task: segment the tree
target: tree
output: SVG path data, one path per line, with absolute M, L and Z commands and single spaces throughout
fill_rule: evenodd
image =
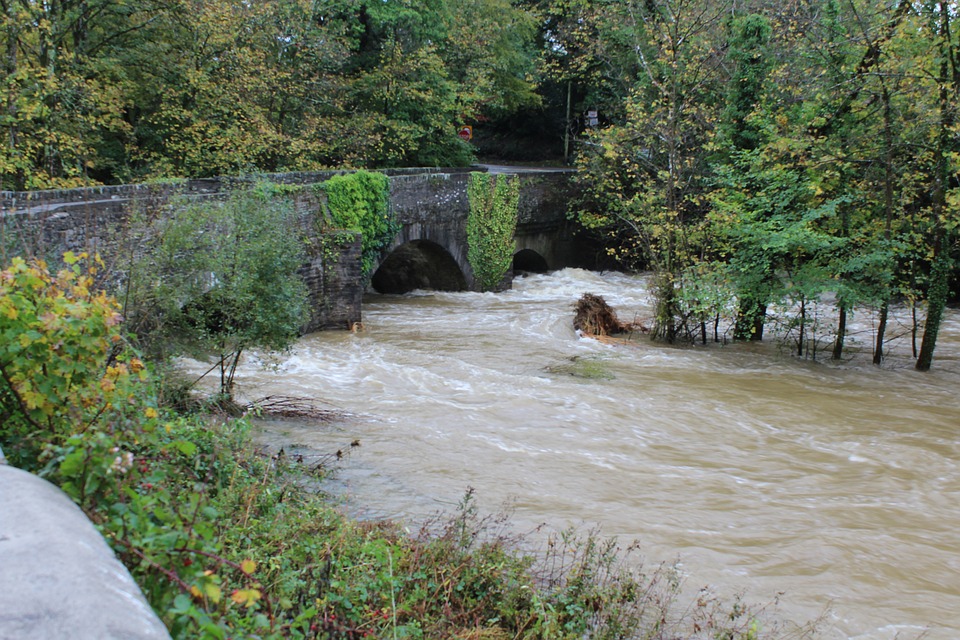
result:
M 960 221 L 954 210 L 958 189 L 952 178 L 957 174 L 956 158 L 958 146 L 955 140 L 954 130 L 957 120 L 957 102 L 960 97 L 960 50 L 951 29 L 956 16 L 954 3 L 942 2 L 925 5 L 923 30 L 934 43 L 934 56 L 928 72 L 936 87 L 935 112 L 938 118 L 931 132 L 932 162 L 931 173 L 932 191 L 929 212 L 932 235 L 931 258 L 932 264 L 928 292 L 928 308 L 923 337 L 915 368 L 924 372 L 930 368 L 949 289 L 949 281 L 952 265 L 951 251 L 954 233 Z
M 678 292 L 684 274 L 703 254 L 705 236 L 696 230 L 706 211 L 705 195 L 709 171 L 707 146 L 715 132 L 720 86 L 720 25 L 725 9 L 722 3 L 696 3 L 683 0 L 605 4 L 596 10 L 596 27 L 605 40 L 632 52 L 637 69 L 625 102 L 624 120 L 593 133 L 578 163 L 591 207 L 580 215 L 583 224 L 620 240 L 617 249 L 620 259 L 650 267 L 656 272 L 656 315 L 653 336 L 671 343 L 685 336 L 687 315 Z
M 721 127 L 721 145 L 741 172 L 749 175 L 748 159 L 754 151 L 766 141 L 754 113 L 764 98 L 766 79 L 771 67 L 770 55 L 766 52 L 772 29 L 764 16 L 751 14 L 731 21 L 728 58 L 733 67 L 729 83 L 728 97 Z M 738 309 L 733 338 L 740 340 L 762 340 L 765 316 L 771 293 L 772 268 L 761 251 L 753 255 L 752 273 L 747 278 L 737 278 Z M 756 189 L 759 185 L 748 177 L 747 184 L 734 186 L 734 188 Z M 741 270 L 738 275 L 746 275 Z
M 133 284 L 134 314 L 155 314 L 162 323 L 160 332 L 150 338 L 155 345 L 171 344 L 178 351 L 186 350 L 201 356 L 213 355 L 214 368 L 219 372 L 219 393 L 223 400 L 232 403 L 236 370 L 243 352 L 251 348 L 282 350 L 289 348 L 304 326 L 306 311 L 306 288 L 297 271 L 303 262 L 303 243 L 297 235 L 292 201 L 278 187 L 262 184 L 252 190 L 237 190 L 226 201 L 193 203 L 176 210 L 154 230 L 155 239 L 139 272 L 147 278 Z

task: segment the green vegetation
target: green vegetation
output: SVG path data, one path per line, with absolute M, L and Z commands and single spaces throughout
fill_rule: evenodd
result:
M 511 266 L 515 246 L 514 237 L 517 221 L 519 197 L 519 179 L 515 176 L 493 175 L 472 171 L 468 188 L 469 212 L 467 224 L 468 259 L 473 269 L 475 279 L 483 291 L 497 290 Z
M 960 93 L 960 44 L 955 7 L 950 3 L 793 2 L 777 5 L 709 0 L 696 5 L 676 0 L 607 2 L 546 0 L 536 3 L 545 12 L 548 26 L 546 68 L 555 82 L 567 85 L 574 113 L 599 109 L 601 122 L 580 135 L 577 162 L 584 196 L 579 205 L 581 222 L 603 239 L 622 266 L 655 271 L 656 320 L 652 336 L 670 342 L 706 340 L 712 324 L 714 339 L 760 340 L 771 321 L 789 326 L 795 354 L 816 357 L 808 311 L 819 303 L 834 308 L 831 357 L 843 358 L 848 317 L 872 306 L 881 317 L 874 339 L 874 363 L 883 362 L 888 305 L 902 300 L 928 309 L 916 368 L 930 368 L 941 313 L 958 270 L 957 161 L 960 144 L 955 134 Z
M 535 16 L 506 0 L 422 0 L 400 3 L 377 0 L 272 0 L 250 4 L 236 0 L 118 2 L 114 0 L 68 0 L 52 3 L 24 0 L 5 7 L 0 27 L 3 120 L 0 124 L 0 186 L 17 190 L 140 181 L 147 178 L 229 176 L 252 171 L 308 170 L 336 166 L 468 165 L 474 148 L 456 137 L 457 126 L 491 118 L 504 119 L 539 102 L 535 89 Z
M 44 264 L 15 259 L 0 275 L 0 444 L 13 463 L 55 481 L 90 517 L 134 576 L 175 638 L 525 638 L 530 639 L 712 637 L 730 639 L 759 637 L 760 610 L 751 612 L 739 601 L 726 608 L 703 592 L 693 604 L 677 606 L 679 587 L 676 573 L 666 567 L 644 574 L 614 541 L 569 532 L 549 537 L 543 557 L 520 552 L 503 518 L 480 518 L 469 491 L 455 514 L 426 523 L 413 535 L 390 523 L 351 522 L 311 489 L 310 468 L 254 450 L 247 418 L 232 419 L 200 414 L 176 415 L 158 405 L 157 381 L 126 340 L 115 300 L 91 287 L 98 262 L 67 254 L 68 268 L 52 276 Z
M 334 228 L 361 232 L 361 267 L 364 280 L 371 277 L 383 253 L 387 249 L 399 230 L 399 223 L 391 217 L 388 210 L 389 198 L 389 179 L 383 174 L 360 170 L 349 174 L 335 176 L 317 187 L 326 194 L 329 217 Z
M 169 208 L 169 214 L 143 230 L 142 257 L 134 262 L 126 293 L 126 312 L 148 352 L 156 358 L 185 351 L 203 359 L 212 355 L 214 367 L 219 373 L 219 393 L 225 402 L 232 401 L 234 374 L 242 354 L 248 347 L 284 351 L 298 337 L 307 317 L 306 287 L 296 271 L 304 262 L 305 244 L 298 231 L 289 188 L 261 183 L 250 189 L 237 189 L 224 201 L 202 201 Z

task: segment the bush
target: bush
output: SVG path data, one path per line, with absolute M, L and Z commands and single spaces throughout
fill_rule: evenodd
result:
M 93 277 L 102 264 L 97 257 L 88 261 L 86 254 L 63 256 L 67 267 L 53 276 L 43 261 L 28 263 L 17 257 L 0 274 L 0 441 L 11 463 L 31 469 L 36 468 L 38 455 L 43 445 L 50 443 L 62 444 L 71 437 L 86 433 L 105 432 L 121 438 L 144 419 L 156 415 L 156 406 L 149 396 L 144 365 L 128 346 L 121 332 L 121 317 L 117 303 L 102 292 L 93 292 Z
M 219 372 L 219 394 L 228 402 L 232 401 L 234 375 L 241 356 L 248 347 L 282 351 L 292 345 L 300 333 L 307 316 L 307 288 L 297 272 L 304 262 L 305 245 L 297 233 L 293 203 L 283 189 L 261 184 L 250 190 L 235 191 L 225 202 L 202 202 L 176 208 L 152 230 L 153 238 L 131 285 L 131 312 L 143 327 L 145 315 L 154 326 L 152 333 L 143 337 L 157 354 L 169 349 L 202 357 L 213 356 L 214 369 Z

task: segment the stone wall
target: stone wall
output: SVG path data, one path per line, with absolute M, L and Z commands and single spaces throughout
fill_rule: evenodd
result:
M 164 215 L 170 208 L 203 199 L 222 199 L 233 189 L 251 182 L 243 179 L 218 178 L 151 185 L 127 185 L 66 190 L 0 193 L 3 220 L 0 226 L 0 260 L 5 261 L 14 254 L 43 258 L 55 266 L 65 251 L 98 253 L 108 266 L 103 272 L 113 274 L 117 280 L 106 284 L 116 287 L 120 285 L 131 264 L 138 258 L 149 235 L 151 222 Z M 332 328 L 346 328 L 360 320 L 360 303 L 363 291 L 359 278 L 360 239 L 358 234 L 338 232 L 327 234 L 319 232 L 320 196 L 309 188 L 292 194 L 301 233 L 308 247 L 308 260 L 301 270 L 310 289 L 311 313 L 305 331 Z M 277 183 L 305 185 L 320 182 L 339 172 L 275 174 L 263 177 Z
M 139 255 L 149 235 L 150 223 L 174 207 L 204 199 L 222 199 L 232 190 L 262 180 L 289 185 L 316 185 L 344 171 L 325 171 L 259 175 L 251 178 L 213 178 L 140 185 L 127 185 L 30 192 L 0 192 L 0 262 L 18 253 L 40 257 L 55 265 L 65 251 L 99 253 L 107 264 L 106 273 L 115 274 L 120 281 Z M 476 288 L 467 255 L 466 224 L 469 211 L 467 192 L 470 168 L 448 169 L 413 168 L 385 170 L 390 179 L 390 208 L 402 226 L 390 249 L 415 241 L 428 241 L 450 254 L 470 289 Z M 335 328 L 346 329 L 361 320 L 361 300 L 367 283 L 360 278 L 360 235 L 341 232 L 321 233 L 324 205 L 322 192 L 307 188 L 292 193 L 297 211 L 300 232 L 309 248 L 307 262 L 300 271 L 309 287 L 312 312 L 305 331 Z M 568 266 L 590 266 L 581 259 L 585 253 L 566 214 L 572 195 L 570 173 L 520 170 L 521 189 L 516 250 L 529 249 L 543 256 L 552 270 Z M 507 274 L 503 285 L 508 288 L 511 274 Z

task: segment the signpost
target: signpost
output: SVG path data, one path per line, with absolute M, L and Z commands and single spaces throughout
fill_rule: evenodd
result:
M 466 126 L 461 126 L 458 130 L 458 136 L 462 139 L 467 142 L 471 141 L 473 136 L 472 126 L 468 126 L 464 125 Z

